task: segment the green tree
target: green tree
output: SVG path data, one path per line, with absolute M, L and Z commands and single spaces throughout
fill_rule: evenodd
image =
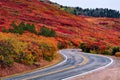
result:
M 27 23 L 24 30 L 29 30 L 30 26 L 32 26 L 28 23 Z
M 36 31 L 35 26 L 36 25 L 27 23 L 24 30 L 31 32 L 31 33 L 35 33 L 36 35 Z
M 56 36 L 56 32 L 53 30 L 51 30 L 50 35 L 50 37 L 55 37 Z
M 16 25 L 14 21 L 10 24 L 11 26 L 11 28 L 7 31 L 6 30 L 4 27 L 2 31 L 4 32 L 9 32 L 16 33 L 23 34 L 25 30 L 31 32 L 31 33 L 35 33 L 36 34 L 37 33 L 35 27 L 35 25 L 33 24 L 28 24 L 30 23 L 25 24 L 24 22 L 19 23 L 21 24 Z
M 13 28 L 11 28 L 7 31 L 9 32 L 16 33 L 23 34 L 24 30 L 25 24 L 26 23 L 22 22 L 17 26 L 14 21 L 10 24 Z
M 20 28 L 23 30 L 24 30 L 26 25 L 24 24 L 26 23 L 22 22 L 17 26 Z
M 44 27 L 46 26 L 43 26 L 39 33 L 39 35 L 42 35 L 48 37 L 55 37 L 56 36 L 56 32 L 53 30 L 49 30 L 51 29 Z
M 15 29 L 17 32 L 15 33 L 23 34 L 25 26 L 25 24 L 26 23 L 22 22 L 18 25 L 17 29 L 16 27 Z

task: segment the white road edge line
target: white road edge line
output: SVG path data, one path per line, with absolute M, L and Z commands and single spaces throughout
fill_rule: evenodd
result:
M 66 62 L 67 62 L 68 57 L 61 52 L 61 51 L 66 50 L 82 50 L 80 49 L 61 49 L 63 50 L 59 50 L 58 53 L 62 54 L 62 55 L 64 58 L 64 60 L 56 65 L 52 66 L 53 67 L 59 66 L 60 65 Z
M 64 60 L 56 65 L 55 65 L 50 68 L 58 66 L 66 62 L 67 60 L 67 56 L 65 55 L 61 52 L 63 50 L 59 50 L 61 51 L 57 51 L 61 54 L 62 54 L 62 55 L 64 58 Z
M 61 80 L 69 80 L 76 77 L 88 74 L 99 70 L 103 69 L 107 67 L 113 63 L 113 59 L 106 56 L 102 56 L 108 58 L 112 61 L 110 63 L 106 65 L 101 67 L 87 72 L 73 76 L 72 76 Z M 64 58 L 64 60 L 56 65 L 52 66 L 48 68 L 43 69 L 43 70 L 52 68 L 60 65 L 66 62 L 67 60 L 67 56 L 65 55 L 60 51 L 65 50 L 73 50 L 71 49 L 64 49 L 57 51 L 61 54 L 62 54 L 62 55 Z M 79 49 L 72 49 L 75 50 L 81 50 Z M 34 71 L 36 72 L 31 72 L 34 73 L 39 71 Z M 92 55 L 94 54 L 90 54 L 88 55 Z M 103 55 L 98 55 L 101 56 Z M 86 54 L 86 53 L 85 52 L 85 54 Z M 95 55 L 96 55 L 96 54 L 95 53 Z M 42 70 L 41 69 L 41 71 L 42 71 Z
M 106 65 L 101 67 L 87 72 L 73 76 L 63 79 L 61 80 L 69 80 L 76 77 L 88 74 L 99 70 L 103 69 L 107 67 L 113 63 L 113 59 L 105 56 L 102 56 L 108 58 L 112 61 L 110 63 Z M 67 56 L 62 53 L 62 51 L 63 50 L 81 50 L 79 49 L 63 49 L 61 50 L 59 50 L 58 53 L 62 54 L 62 55 L 64 58 L 64 60 L 56 65 L 52 66 L 48 68 L 43 69 L 43 70 L 52 68 L 60 65 L 66 62 L 67 60 Z M 91 55 L 101 56 L 103 55 L 92 54 L 88 54 Z M 33 73 L 37 72 L 39 71 L 36 71 Z M 84 52 L 83 51 L 83 53 L 84 53 Z M 86 54 L 86 53 L 85 52 L 85 54 Z M 41 69 L 41 71 L 42 71 L 42 70 Z
M 95 72 L 95 71 L 98 71 L 103 69 L 111 65 L 114 62 L 113 59 L 106 56 L 103 56 L 103 57 L 105 57 L 111 60 L 111 62 L 109 64 L 106 65 L 96 69 L 80 74 L 73 76 L 61 80 L 72 80 L 74 78 L 79 76 L 83 76 L 84 75 Z M 102 56 L 102 55 L 101 55 Z

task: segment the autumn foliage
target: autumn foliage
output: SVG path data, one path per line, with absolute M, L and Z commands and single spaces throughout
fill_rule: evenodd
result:
M 17 62 L 28 64 L 33 64 L 41 59 L 43 59 L 48 60 L 48 61 L 53 59 L 53 54 L 57 49 L 57 47 L 61 49 L 62 48 L 68 48 L 79 47 L 82 45 L 81 44 L 85 47 L 86 51 L 93 53 L 111 54 L 113 53 L 111 53 L 114 47 L 120 46 L 120 19 L 112 18 L 98 18 L 82 16 L 76 16 L 68 13 L 48 3 L 41 2 L 38 0 L 0 0 L 0 32 L 4 29 L 11 30 L 12 28 L 12 24 L 11 26 L 12 21 L 16 21 L 16 25 L 22 27 L 25 25 L 20 22 L 24 22 L 27 27 L 24 30 L 29 31 L 24 34 L 21 30 L 20 33 L 23 33 L 23 35 L 8 33 L 0 33 L 0 39 L 1 43 L 0 45 L 5 45 L 1 47 L 1 55 L 0 59 L 2 64 L 10 63 L 11 65 L 14 61 Z M 49 28 L 48 33 L 53 33 L 52 37 L 55 36 L 54 38 L 49 38 L 51 35 L 48 36 L 48 34 L 44 34 L 43 26 L 45 26 L 48 30 Z M 35 30 L 44 36 L 47 36 L 48 38 L 39 36 L 34 34 L 35 32 L 34 33 Z M 5 61 L 7 57 L 9 57 L 9 53 L 10 54 L 14 55 L 12 56 L 10 61 Z M 20 27 L 19 28 L 17 27 L 15 31 L 13 29 L 13 32 L 19 32 Z M 5 50 L 9 50 L 3 55 L 3 53 L 2 52 L 7 51 Z M 6 53 L 8 56 L 6 57 L 5 58 Z M 84 45 L 81 43 L 85 43 L 85 45 Z M 14 52 L 9 52 L 12 50 Z M 50 30 L 54 30 L 53 32 Z M 40 31 L 43 30 L 43 32 Z M 30 29 L 33 28 L 32 30 Z
M 43 59 L 49 61 L 53 60 L 57 50 L 57 44 L 55 40 L 56 39 L 51 38 L 47 38 L 39 36 L 33 35 L 35 34 L 27 33 L 23 35 L 8 33 L 2 33 L 1 31 L 0 36 L 0 66 L 4 67 L 5 66 L 10 66 L 15 62 L 27 64 L 31 64 L 29 65 L 36 63 L 34 62 L 39 62 Z

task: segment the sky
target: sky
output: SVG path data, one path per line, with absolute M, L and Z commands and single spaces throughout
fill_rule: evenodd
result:
M 88 8 L 106 8 L 118 10 L 120 11 L 120 0 L 49 0 L 57 3 L 58 3 L 65 6 L 77 7 Z

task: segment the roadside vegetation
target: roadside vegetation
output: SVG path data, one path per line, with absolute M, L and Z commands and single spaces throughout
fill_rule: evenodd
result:
M 83 42 L 78 40 L 78 42 L 74 40 L 69 40 L 65 38 L 50 38 L 51 37 L 56 37 L 56 33 L 55 31 L 48 28 L 44 26 L 39 30 L 41 31 L 36 31 L 35 25 L 33 24 L 26 23 L 22 22 L 17 25 L 14 21 L 9 25 L 12 26 L 8 29 L 5 28 L 5 26 L 2 30 L 4 33 L 1 32 L 0 35 L 0 67 L 8 67 L 13 65 L 15 63 L 13 62 L 21 63 L 29 65 L 33 65 L 39 62 L 40 62 L 41 59 L 48 61 L 52 61 L 53 60 L 55 56 L 54 56 L 58 48 L 60 49 L 67 48 L 79 47 L 81 49 L 85 52 L 87 52 L 97 54 L 114 55 L 118 54 L 119 51 L 120 53 L 120 47 L 109 47 L 103 44 L 99 43 L 83 43 Z M 24 32 L 27 31 L 27 33 Z M 44 38 L 47 37 L 49 37 L 48 38 Z M 43 36 L 45 37 L 40 37 Z M 25 35 L 26 34 L 28 35 Z
M 23 35 L 16 34 L 10 33 L 4 33 L 0 32 L 0 67 L 9 67 L 13 65 L 15 61 L 16 62 L 21 63 L 29 65 L 32 65 L 36 63 L 41 61 L 42 59 L 48 61 L 52 61 L 54 59 L 57 49 L 57 44 L 55 40 L 56 39 L 50 38 L 44 38 L 46 37 L 37 36 L 33 34 L 29 33 L 27 33 Z
M 22 23 L 17 24 L 14 21 L 9 25 L 12 26 L 8 29 L 7 29 L 4 27 L 0 33 L 0 67 L 9 67 L 13 65 L 15 61 L 16 62 L 21 63 L 29 65 L 33 65 L 40 62 L 40 60 L 52 61 L 54 59 L 57 49 L 57 43 L 55 39 L 51 38 L 50 37 L 55 37 L 56 36 L 56 32 L 55 31 L 48 28 L 44 26 L 40 29 L 41 30 L 37 32 L 36 29 L 35 25 L 33 24 L 21 22 Z M 44 38 L 47 37 L 48 37 L 50 38 Z M 24 32 L 27 31 L 26 33 Z M 45 36 L 43 37 L 40 36 Z
M 120 49 L 119 44 L 120 46 L 120 34 L 119 32 L 120 20 L 115 18 L 96 18 L 90 17 L 87 16 L 103 17 L 118 17 L 120 12 L 116 11 L 107 9 L 82 9 L 77 7 L 75 8 L 71 8 L 65 7 L 63 6 L 59 9 L 51 5 L 41 2 L 38 1 L 40 0 L 1 0 L 0 3 L 1 10 L 0 11 L 0 70 L 1 74 L 0 76 L 4 73 L 4 75 L 10 75 L 6 73 L 8 72 L 12 72 L 10 74 L 21 72 L 26 70 L 26 66 L 30 68 L 28 70 L 32 70 L 34 65 L 37 69 L 36 65 L 42 64 L 46 62 L 51 62 L 55 59 L 56 60 L 59 58 L 54 55 L 58 54 L 55 52 L 59 49 L 72 48 L 79 48 L 83 49 L 84 52 L 87 52 L 97 54 L 114 55 L 119 56 Z M 79 16 L 80 15 L 88 15 L 86 16 L 88 17 L 83 16 Z M 15 73 L 14 68 L 17 68 Z M 21 70 L 23 67 L 24 66 L 24 70 Z M 33 67 L 31 69 L 30 66 Z M 68 14 L 71 13 L 73 14 Z M 74 14 L 76 15 L 71 15 Z
M 15 63 L 13 62 L 21 63 L 29 65 L 33 65 L 40 62 L 40 60 L 52 61 L 54 59 L 57 49 L 57 43 L 55 39 L 51 38 L 50 37 L 55 37 L 56 37 L 56 33 L 55 31 L 48 28 L 44 26 L 40 29 L 41 30 L 37 32 L 36 29 L 35 25 L 33 24 L 21 22 L 22 23 L 17 24 L 13 21 L 10 25 L 11 27 L 8 29 L 7 29 L 4 27 L 0 33 L 0 67 L 9 67 L 13 65 Z M 47 37 L 48 37 L 50 38 L 44 38 Z M 28 32 L 25 32 L 26 31 Z M 41 37 L 42 36 L 44 37 Z
M 85 52 L 97 54 L 111 55 L 116 56 L 114 55 L 119 55 L 120 53 L 119 54 L 120 50 L 120 47 L 119 46 L 115 47 L 114 46 L 112 47 L 113 46 L 110 47 L 98 44 L 92 44 L 90 45 L 89 43 L 89 45 L 86 43 L 81 43 L 79 47 L 80 48 Z

